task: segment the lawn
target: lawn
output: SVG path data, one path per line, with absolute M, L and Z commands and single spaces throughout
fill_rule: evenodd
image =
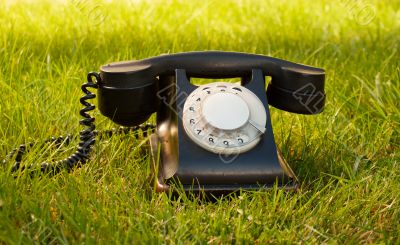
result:
M 221 50 L 257 53 L 324 68 L 326 72 L 326 107 L 323 113 L 313 116 L 298 115 L 271 108 L 271 116 L 277 144 L 302 183 L 298 191 L 273 190 L 236 193 L 211 202 L 182 195 L 176 200 L 165 194 L 153 193 L 149 187 L 150 161 L 146 147 L 148 139 L 122 135 L 103 139 L 96 143 L 90 163 L 69 173 L 63 172 L 53 177 L 44 176 L 32 178 L 26 173 L 10 175 L 12 161 L 0 165 L 0 243 L 12 244 L 43 243 L 129 243 L 176 244 L 199 243 L 203 244 L 242 243 L 400 243 L 400 50 L 400 1 L 345 0 L 331 1 L 308 0 L 260 1 L 241 0 L 235 1 L 91 1 L 87 0 L 43 1 L 20 1 L 0 0 L 0 159 L 15 147 L 24 142 L 39 142 L 53 135 L 77 134 L 81 130 L 79 113 L 81 92 L 80 87 L 89 71 L 97 71 L 102 64 L 114 61 L 145 58 L 161 54 L 197 50 Z M 26 164 L 61 159 L 75 151 L 75 142 L 58 151 L 51 145 L 33 147 L 25 157 Z M 116 126 L 96 110 L 96 126 L 100 131 Z

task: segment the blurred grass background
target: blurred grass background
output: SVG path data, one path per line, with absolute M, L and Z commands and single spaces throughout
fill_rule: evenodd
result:
M 327 101 L 325 112 L 316 116 L 297 115 L 270 108 L 277 144 L 303 184 L 298 192 L 276 190 L 245 193 L 223 198 L 214 203 L 182 197 L 174 201 L 166 194 L 149 194 L 147 177 L 150 173 L 148 156 L 141 146 L 146 144 L 145 139 L 137 140 L 127 136 L 118 136 L 97 143 L 92 161 L 83 168 L 51 178 L 31 178 L 22 175 L 15 179 L 9 173 L 11 163 L 3 164 L 0 175 L 0 241 L 7 243 L 127 243 L 137 242 L 158 243 L 263 243 L 323 242 L 334 243 L 399 242 L 400 145 L 400 58 L 400 1 L 337 0 L 259 1 L 242 0 L 234 1 L 101 1 L 79 0 L 63 1 L 1 1 L 0 6 L 0 156 L 4 156 L 12 149 L 21 143 L 79 131 L 80 87 L 88 72 L 108 62 L 144 58 L 161 54 L 197 50 L 221 50 L 257 53 L 324 68 L 327 73 L 326 87 Z M 26 162 L 39 162 L 68 155 L 74 151 L 73 144 L 63 152 L 54 153 L 54 148 L 34 148 L 26 157 Z M 116 126 L 95 111 L 97 129 L 107 129 Z

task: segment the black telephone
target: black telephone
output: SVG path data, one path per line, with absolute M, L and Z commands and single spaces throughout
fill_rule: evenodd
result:
M 155 187 L 157 191 L 168 191 L 173 184 L 179 183 L 185 190 L 197 191 L 201 190 L 220 192 L 242 189 L 248 190 L 270 187 L 276 183 L 283 188 L 296 188 L 296 178 L 276 147 L 270 118 L 268 105 L 290 112 L 304 114 L 316 114 L 323 110 L 325 99 L 324 86 L 325 74 L 324 70 L 266 56 L 234 52 L 207 51 L 171 54 L 135 61 L 120 62 L 103 65 L 97 81 L 99 110 L 116 123 L 125 126 L 136 126 L 145 122 L 153 113 L 157 111 L 157 124 L 155 133 L 150 136 L 150 141 L 155 177 Z M 197 86 L 190 83 L 190 77 L 205 78 L 241 78 L 240 84 L 224 82 L 218 82 Z M 265 90 L 265 76 L 271 76 L 271 81 Z
M 317 114 L 323 110 L 325 101 L 324 85 L 325 73 L 322 69 L 298 64 L 266 56 L 232 52 L 208 51 L 171 54 L 142 60 L 113 63 L 102 66 L 100 73 L 90 72 L 87 77 L 87 83 L 82 84 L 83 97 L 79 100 L 84 106 L 79 113 L 83 118 L 79 123 L 87 127 L 80 132 L 80 142 L 75 153 L 65 159 L 40 165 L 40 173 L 56 174 L 63 169 L 71 170 L 86 163 L 97 136 L 112 135 L 115 131 L 95 132 L 94 118 L 87 113 L 96 108 L 87 101 L 96 97 L 88 88 L 98 88 L 98 103 L 101 113 L 123 127 L 117 133 L 141 130 L 145 136 L 149 129 L 155 129 L 150 138 L 154 185 L 157 191 L 167 191 L 177 184 L 185 190 L 224 193 L 240 189 L 251 190 L 270 187 L 276 184 L 283 188 L 296 188 L 297 184 L 296 177 L 276 147 L 269 112 L 269 105 L 291 112 L 303 114 Z M 13 149 L 3 162 L 15 158 L 12 172 L 19 170 L 29 170 L 31 176 L 35 171 L 34 164 L 21 166 L 22 156 L 33 143 Z M 190 83 L 190 77 L 209 78 L 241 78 L 240 83 L 218 82 L 197 86 Z M 60 136 L 44 141 L 58 145 L 69 142 L 70 138 Z M 142 124 L 157 111 L 157 125 Z M 265 76 L 270 76 L 271 80 L 266 91 L 265 86 Z

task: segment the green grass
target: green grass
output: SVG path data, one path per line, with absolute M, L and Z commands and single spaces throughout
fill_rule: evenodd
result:
M 71 173 L 62 173 L 52 178 L 45 177 L 32 179 L 23 174 L 15 178 L 10 175 L 11 162 L 0 168 L 0 241 L 7 243 L 130 243 L 136 242 L 159 243 L 259 243 L 400 243 L 400 102 L 400 1 L 289 1 L 159 1 L 147 2 L 137 1 L 93 2 L 82 0 L 58 2 L 45 1 L 34 3 L 29 1 L 13 3 L 2 0 L 0 6 L 0 158 L 22 142 L 36 141 L 54 135 L 79 132 L 80 87 L 88 71 L 97 70 L 100 65 L 113 61 L 144 58 L 161 54 L 195 50 L 229 50 L 263 54 L 325 68 L 327 73 L 326 86 L 327 100 L 325 112 L 316 116 L 296 115 L 271 108 L 273 125 L 278 145 L 301 181 L 301 187 L 296 193 L 278 190 L 247 192 L 210 202 L 182 197 L 178 200 L 169 199 L 168 194 L 149 193 L 150 160 L 144 148 L 146 138 L 137 140 L 127 136 L 119 136 L 96 143 L 90 164 Z M 65 150 L 54 154 L 54 148 L 34 148 L 25 158 L 27 163 L 63 158 L 74 151 L 74 143 Z M 98 129 L 109 129 L 115 125 L 96 111 Z

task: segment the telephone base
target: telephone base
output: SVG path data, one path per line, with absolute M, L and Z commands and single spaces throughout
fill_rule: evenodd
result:
M 193 183 L 192 185 L 182 184 L 176 178 L 165 179 L 162 175 L 162 168 L 163 166 L 160 159 L 160 151 L 158 138 L 157 134 L 152 134 L 150 137 L 151 159 L 152 174 L 153 172 L 152 181 L 156 192 L 167 192 L 171 190 L 174 192 L 179 192 L 179 190 L 196 194 L 197 193 L 209 193 L 216 196 L 230 193 L 242 190 L 245 191 L 249 191 L 266 190 L 275 188 L 289 190 L 294 190 L 298 189 L 298 182 L 296 177 L 290 167 L 284 159 L 280 151 L 278 149 L 278 160 L 285 174 L 290 179 L 280 180 L 278 175 L 277 177 L 277 181 L 267 184 L 256 184 L 258 183 L 250 184 L 221 184 L 223 185 Z
M 233 184 L 231 185 L 202 185 L 204 186 L 196 185 L 191 186 L 189 185 L 182 185 L 177 187 L 178 189 L 180 188 L 186 192 L 195 193 L 209 193 L 215 196 L 224 195 L 222 194 L 227 194 L 239 191 L 256 191 L 269 190 L 275 188 L 275 184 L 264 185 L 260 185 L 254 184 L 255 185 L 248 184 L 250 185 L 243 185 Z M 295 190 L 299 187 L 297 185 L 294 181 L 293 183 L 287 183 L 284 185 L 277 184 L 276 187 L 278 189 L 291 190 Z

